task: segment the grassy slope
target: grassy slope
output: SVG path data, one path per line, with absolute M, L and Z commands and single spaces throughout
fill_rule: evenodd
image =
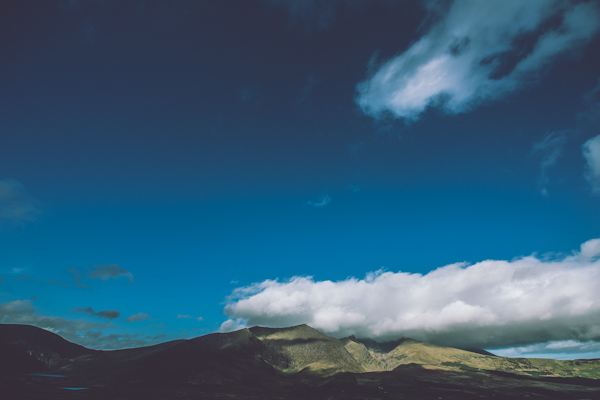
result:
M 405 340 L 392 350 L 387 352 L 353 338 L 348 338 L 343 341 L 349 353 L 370 371 L 391 371 L 399 366 L 413 363 L 418 364 L 430 369 L 481 371 L 497 371 L 537 377 L 569 377 L 600 378 L 600 360 L 559 360 L 543 359 L 509 358 L 483 355 L 468 351 L 435 345 L 410 339 Z

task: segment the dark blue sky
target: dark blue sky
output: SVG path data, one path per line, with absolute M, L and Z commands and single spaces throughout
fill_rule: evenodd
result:
M 88 346 L 109 348 L 145 344 L 257 323 L 284 325 L 287 321 L 311 323 L 331 334 L 355 333 L 384 338 L 447 328 L 425 326 L 366 329 L 368 322 L 343 319 L 339 326 L 319 325 L 320 305 L 312 305 L 297 316 L 294 308 L 271 314 L 235 306 L 261 293 L 257 283 L 311 276 L 313 284 L 363 282 L 369 272 L 423 274 L 455 262 L 466 262 L 463 272 L 484 260 L 509 260 L 532 255 L 555 266 L 584 251 L 583 243 L 600 236 L 600 144 L 598 126 L 600 95 L 600 4 L 596 1 L 497 2 L 281 1 L 38 1 L 6 0 L 0 10 L 0 322 L 31 323 L 54 330 Z M 498 343 L 481 341 L 482 346 L 520 348 L 521 353 L 549 352 L 553 347 L 524 350 L 524 346 L 573 340 L 579 344 L 567 350 L 584 354 L 599 338 L 565 333 L 531 342 L 517 338 Z M 515 321 L 494 314 L 494 307 L 453 292 L 447 300 L 484 308 L 498 319 L 467 319 L 470 325 L 508 326 Z M 600 311 L 600 297 L 590 296 L 588 308 L 555 317 L 561 320 Z M 600 269 L 593 253 L 582 268 Z M 361 314 L 351 300 L 337 307 Z M 518 323 L 547 315 L 534 313 Z M 453 345 L 452 339 L 431 337 Z M 380 320 L 397 318 L 383 313 Z

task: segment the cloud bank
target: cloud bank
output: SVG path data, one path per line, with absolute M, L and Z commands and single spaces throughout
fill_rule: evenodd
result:
M 367 80 L 358 85 L 357 103 L 366 114 L 376 117 L 386 114 L 409 121 L 417 120 L 428 107 L 436 107 L 453 114 L 466 111 L 486 101 L 503 97 L 539 79 L 544 69 L 559 56 L 585 45 L 600 29 L 600 7 L 597 2 L 578 2 L 563 0 L 514 0 L 492 1 L 456 0 L 445 10 L 442 2 L 432 2 L 431 12 L 445 16 L 432 26 L 431 30 L 400 55 L 387 61 Z
M 105 329 L 113 329 L 118 328 L 110 322 L 90 322 L 83 319 L 71 319 L 42 315 L 38 313 L 32 299 L 16 300 L 0 304 L 0 323 L 13 324 L 27 324 L 36 326 L 58 334 L 70 341 L 94 349 L 109 350 L 152 345 L 161 342 L 162 337 L 145 338 L 140 334 L 116 333 L 105 333 Z M 72 311 L 95 316 L 107 319 L 117 318 L 120 314 L 117 310 L 108 310 L 96 312 L 90 308 L 79 308 Z
M 342 281 L 316 281 L 310 277 L 295 277 L 285 282 L 270 280 L 236 289 L 224 310 L 229 317 L 220 329 L 227 330 L 256 325 L 279 327 L 305 323 L 334 336 L 341 337 L 351 335 L 386 340 L 408 337 L 440 344 L 459 347 L 478 347 L 491 349 L 567 340 L 600 342 L 600 238 L 582 243 L 580 250 L 559 259 L 549 259 L 530 256 L 509 260 L 488 260 L 469 265 L 462 263 L 447 265 L 424 275 L 399 272 L 377 272 L 368 274 L 364 279 L 349 278 Z
M 583 146 L 583 155 L 587 163 L 586 177 L 594 193 L 600 193 L 600 135 L 592 138 L 585 142 Z

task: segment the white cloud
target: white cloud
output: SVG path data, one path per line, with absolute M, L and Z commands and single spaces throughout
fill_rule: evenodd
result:
M 506 349 L 501 349 L 494 351 L 494 354 L 507 357 L 525 357 L 548 358 L 568 359 L 589 358 L 597 358 L 600 353 L 600 342 L 596 341 L 587 341 L 565 340 L 563 341 L 554 341 L 510 348 Z
M 592 239 L 587 241 L 581 245 L 579 255 L 580 259 L 586 261 L 590 261 L 600 256 L 600 239 Z
M 323 208 L 330 204 L 332 200 L 332 198 L 327 194 L 322 195 L 322 196 L 315 200 L 308 201 L 306 204 L 311 207 L 318 208 Z
M 28 195 L 24 187 L 21 183 L 13 179 L 7 178 L 5 179 L 0 179 L 0 222 L 3 220 L 8 221 L 14 224 L 21 224 L 21 223 L 35 220 L 41 213 L 39 203 Z
M 491 1 L 455 0 L 447 10 L 441 10 L 443 2 L 437 2 L 439 8 L 432 7 L 432 11 L 445 15 L 432 27 L 430 31 L 404 52 L 383 64 L 368 80 L 359 84 L 357 102 L 365 113 L 377 117 L 388 111 L 397 118 L 416 121 L 428 107 L 438 107 L 449 113 L 458 113 L 466 111 L 482 102 L 502 97 L 538 79 L 544 68 L 559 56 L 584 45 L 600 30 L 600 6 L 595 2 L 576 2 L 564 0 L 497 0 Z M 558 25 L 551 23 L 556 16 L 560 16 Z
M 548 193 L 547 187 L 549 183 L 548 173 L 548 169 L 553 166 L 561 155 L 566 142 L 568 132 L 562 131 L 560 132 L 551 132 L 545 136 L 542 140 L 534 144 L 533 149 L 534 152 L 541 155 L 542 159 L 540 163 L 540 173 L 539 184 L 541 193 L 547 197 Z
M 295 277 L 285 282 L 270 280 L 234 290 L 225 311 L 229 318 L 222 326 L 222 330 L 254 325 L 285 326 L 306 323 L 329 334 L 339 337 L 351 335 L 386 340 L 409 337 L 441 344 L 461 347 L 499 348 L 565 340 L 600 341 L 600 238 L 583 243 L 581 250 L 561 259 L 549 260 L 531 256 L 519 258 L 510 261 L 488 260 L 469 265 L 463 263 L 448 265 L 423 275 L 400 272 L 382 272 L 370 273 L 363 279 L 349 278 L 342 281 L 316 281 L 309 277 Z
M 202 317 L 198 317 L 189 315 L 178 314 L 176 318 L 179 319 L 193 319 L 199 321 L 203 321 L 203 319 Z
M 583 155 L 586 160 L 587 164 L 586 178 L 588 181 L 592 189 L 596 193 L 600 193 L 600 135 L 587 140 L 582 147 L 583 151 Z

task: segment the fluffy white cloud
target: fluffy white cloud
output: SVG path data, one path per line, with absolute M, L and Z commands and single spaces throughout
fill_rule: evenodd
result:
M 600 193 L 600 135 L 592 138 L 585 142 L 583 146 L 583 155 L 587 162 L 587 166 L 586 177 L 594 192 L 596 193 Z
M 257 325 L 280 327 L 306 323 L 329 334 L 339 337 L 351 335 L 386 340 L 408 337 L 451 346 L 466 347 L 499 348 L 565 340 L 600 341 L 600 239 L 593 239 L 582 244 L 580 250 L 560 259 L 551 260 L 530 256 L 509 260 L 488 260 L 469 265 L 463 263 L 448 265 L 423 275 L 399 272 L 382 272 L 370 273 L 363 279 L 350 278 L 342 281 L 316 281 L 309 277 L 295 277 L 286 282 L 269 280 L 235 290 L 225 310 L 230 319 L 223 324 L 222 330 Z
M 431 12 L 446 13 L 426 34 L 403 53 L 386 62 L 366 81 L 359 84 L 357 102 L 364 112 L 376 117 L 385 112 L 391 112 L 395 117 L 414 121 L 430 106 L 439 107 L 449 113 L 460 113 L 484 101 L 504 96 L 537 79 L 541 71 L 558 56 L 585 44 L 600 30 L 600 7 L 597 2 L 577 2 L 565 0 L 497 0 L 491 1 L 455 0 L 446 11 L 443 7 L 444 2 L 435 2 L 439 7 L 432 7 Z

